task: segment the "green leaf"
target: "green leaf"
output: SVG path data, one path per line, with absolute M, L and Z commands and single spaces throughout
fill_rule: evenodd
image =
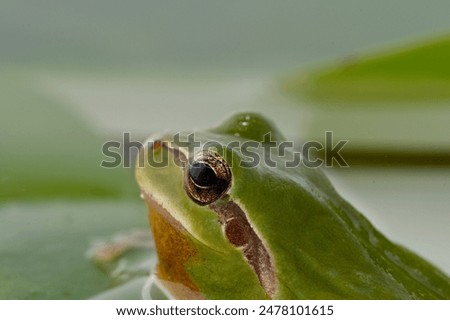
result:
M 67 101 L 61 101 L 43 91 L 32 74 L 11 68 L 0 76 L 0 103 L 2 110 L 0 121 L 0 163 L 2 170 L 0 183 L 0 299 L 76 299 L 87 298 L 111 288 L 121 282 L 100 270 L 86 255 L 92 241 L 137 227 L 148 229 L 145 206 L 139 199 L 139 191 L 130 170 L 101 168 L 100 164 L 104 157 L 101 151 L 102 144 L 109 139 L 98 134 L 89 126 L 89 119 L 83 119 L 70 108 Z
M 388 101 L 415 101 L 419 100 L 434 101 L 441 99 L 450 99 L 450 64 L 448 63 L 450 55 L 450 37 L 446 36 L 382 52 L 359 57 L 351 57 L 340 62 L 307 74 L 301 74 L 296 76 L 284 83 L 284 88 L 288 93 L 301 98 L 307 98 L 317 101 L 337 100 L 354 101 L 375 101 L 379 100 Z
M 52 200 L 54 201 L 21 203 L 14 202 L 0 205 L 0 299 L 80 299 L 87 298 L 110 288 L 116 283 L 105 273 L 99 270 L 87 256 L 87 251 L 93 242 L 116 233 L 135 228 L 148 228 L 146 213 L 143 202 L 126 200 L 89 200 L 84 201 Z
M 87 197 L 136 195 L 138 191 L 131 174 L 122 168 L 106 169 L 100 166 L 103 156 L 101 150 L 103 143 L 109 139 L 97 135 L 87 124 L 88 122 L 72 112 L 66 102 L 59 101 L 42 91 L 32 76 L 13 70 L 2 74 L 0 81 L 0 103 L 2 110 L 0 121 L 0 163 L 2 170 L 0 181 L 0 201 L 19 198 L 58 197 Z

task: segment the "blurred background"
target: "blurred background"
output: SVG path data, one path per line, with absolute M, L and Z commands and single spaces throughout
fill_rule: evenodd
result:
M 130 132 L 132 139 L 142 139 L 156 132 L 211 127 L 236 110 L 259 111 L 275 122 L 288 139 L 296 141 L 323 140 L 325 131 L 332 130 L 336 139 L 350 140 L 344 152 L 350 168 L 327 168 L 326 172 L 340 193 L 359 209 L 390 238 L 416 251 L 449 273 L 450 211 L 450 39 L 449 2 L 341 0 L 338 5 L 331 1 L 270 1 L 262 0 L 220 1 L 60 1 L 2 0 L 0 7 L 0 299 L 89 298 L 131 279 L 145 278 L 146 266 L 142 261 L 154 261 L 154 255 L 134 256 L 97 269 L 89 256 L 89 248 L 108 241 L 115 234 L 135 228 L 147 228 L 146 211 L 130 169 L 101 169 L 101 145 L 111 139 L 120 140 L 123 132 Z

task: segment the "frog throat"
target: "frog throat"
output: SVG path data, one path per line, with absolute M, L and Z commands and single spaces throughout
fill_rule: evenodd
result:
M 199 289 L 185 269 L 185 263 L 197 255 L 197 251 L 184 230 L 180 223 L 173 218 L 168 211 L 161 206 L 150 196 L 146 195 L 145 199 L 149 209 L 149 219 L 159 260 L 157 270 L 157 274 L 160 279 L 164 280 L 169 284 L 179 284 L 182 286 L 176 286 L 176 290 L 170 290 L 176 299 L 204 299 Z

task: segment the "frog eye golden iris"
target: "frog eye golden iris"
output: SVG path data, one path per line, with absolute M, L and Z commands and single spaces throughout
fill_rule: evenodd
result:
M 191 163 L 187 167 L 185 176 L 184 187 L 185 190 L 191 199 L 199 205 L 207 205 L 219 199 L 229 188 L 231 184 L 231 172 L 227 163 L 220 155 L 209 151 L 205 151 L 197 155 Z

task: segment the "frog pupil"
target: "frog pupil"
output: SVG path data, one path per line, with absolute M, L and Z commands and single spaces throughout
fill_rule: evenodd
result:
M 183 186 L 189 197 L 195 202 L 200 205 L 208 205 L 221 198 L 231 185 L 231 172 L 229 167 L 225 160 L 216 153 L 208 151 L 205 151 L 197 155 L 194 161 L 185 167 L 185 178 L 183 182 Z
M 195 184 L 201 187 L 209 187 L 217 185 L 220 182 L 215 172 L 208 163 L 201 162 L 194 162 L 190 168 L 189 173 L 192 179 Z

